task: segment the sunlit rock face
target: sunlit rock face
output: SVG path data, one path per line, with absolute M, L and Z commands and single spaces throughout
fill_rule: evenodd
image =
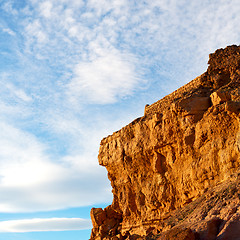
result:
M 92 209 L 91 214 L 93 225 L 91 240 L 110 239 L 233 239 L 240 239 L 240 209 L 238 175 L 240 161 L 240 46 L 230 46 L 210 54 L 208 71 L 166 97 L 151 105 L 145 107 L 144 116 L 134 121 L 101 141 L 99 153 L 99 164 L 106 167 L 111 184 L 114 199 L 112 205 L 104 209 Z

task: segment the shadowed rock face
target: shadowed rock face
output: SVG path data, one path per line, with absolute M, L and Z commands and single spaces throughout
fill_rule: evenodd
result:
M 240 163 L 240 56 L 240 46 L 230 46 L 210 54 L 209 65 L 207 72 L 166 97 L 151 105 L 145 107 L 145 115 L 125 127 L 102 140 L 99 152 L 99 163 L 107 169 L 113 192 L 113 203 L 105 209 L 92 209 L 91 214 L 93 225 L 91 240 L 110 239 L 230 239 L 240 239 L 240 216 L 238 180 L 238 174 Z M 234 185 L 234 190 L 229 198 L 219 198 L 224 191 Z M 217 190 L 220 195 L 215 195 Z M 191 211 L 186 210 L 189 207 Z M 181 219 L 182 214 L 186 209 Z

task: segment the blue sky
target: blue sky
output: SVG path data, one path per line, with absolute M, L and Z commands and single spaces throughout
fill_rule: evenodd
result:
M 132 1 L 118 0 L 0 0 L 0 240 L 28 240 L 79 239 L 84 240 L 89 238 L 91 225 L 89 213 L 91 207 L 103 207 L 110 204 L 112 200 L 111 188 L 105 169 L 98 165 L 97 157 L 100 140 L 143 114 L 145 104 L 151 104 L 204 72 L 207 68 L 208 54 L 219 48 L 234 44 L 239 45 L 240 39 L 240 2 L 236 0 L 205 0 L 201 1 L 171 0 Z

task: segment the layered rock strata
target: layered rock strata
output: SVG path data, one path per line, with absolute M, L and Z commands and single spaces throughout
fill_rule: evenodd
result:
M 230 239 L 240 239 L 240 232 L 237 238 L 224 238 L 224 231 L 229 228 L 226 219 L 220 213 L 224 206 L 219 210 L 219 214 L 210 214 L 210 207 L 206 213 L 194 218 L 187 214 L 182 223 L 175 214 L 189 206 L 193 205 L 209 192 L 209 199 L 213 195 L 215 186 L 223 186 L 219 191 L 224 191 L 225 183 L 236 185 L 240 163 L 240 46 L 233 45 L 210 54 L 209 66 L 206 72 L 181 88 L 150 106 L 146 106 L 144 116 L 135 120 L 131 123 L 101 141 L 99 153 L 99 164 L 107 168 L 108 177 L 111 182 L 113 195 L 113 203 L 105 209 L 91 209 L 93 228 L 91 236 L 91 240 L 112 239 Z M 238 211 L 239 195 L 233 195 L 232 200 L 234 211 L 239 213 L 234 221 L 239 228 L 240 207 Z M 176 218 L 173 225 L 167 223 L 172 216 Z M 196 226 L 202 221 L 202 228 Z M 222 201 L 222 205 L 231 203 Z M 234 193 L 239 191 L 236 186 Z

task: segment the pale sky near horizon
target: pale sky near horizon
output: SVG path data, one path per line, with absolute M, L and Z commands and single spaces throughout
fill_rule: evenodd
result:
M 207 68 L 208 54 L 218 49 L 234 44 L 240 45 L 240 0 L 141 0 L 137 1 L 117 0 L 0 0 L 0 223 L 0 240 L 85 240 L 89 238 L 91 226 L 89 212 L 92 207 L 103 207 L 111 204 L 112 199 L 111 188 L 105 169 L 98 165 L 97 157 L 99 145 L 102 138 L 113 133 L 143 114 L 145 104 L 151 104 L 203 73 Z

